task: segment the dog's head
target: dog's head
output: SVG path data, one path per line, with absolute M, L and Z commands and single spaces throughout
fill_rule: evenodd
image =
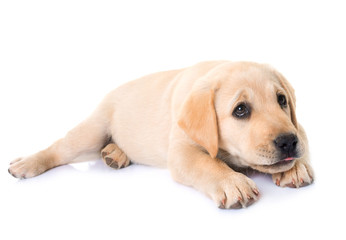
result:
M 232 163 L 241 167 L 249 167 L 263 172 L 274 173 L 285 171 L 293 167 L 295 160 L 304 154 L 304 144 L 298 133 L 298 125 L 295 113 L 295 97 L 293 88 L 281 74 L 268 66 L 254 63 L 246 63 L 228 63 L 214 69 L 201 79 L 197 81 L 195 86 L 183 105 L 178 124 L 192 140 L 201 146 L 215 159 L 220 149 L 230 153 Z

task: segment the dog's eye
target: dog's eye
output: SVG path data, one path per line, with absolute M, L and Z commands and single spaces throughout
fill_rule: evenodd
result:
M 234 110 L 232 114 L 234 117 L 242 119 L 248 118 L 250 115 L 250 111 L 249 107 L 246 106 L 246 104 L 242 103 L 238 105 Z
M 287 101 L 285 95 L 279 94 L 277 97 L 277 101 L 282 108 L 286 107 L 287 105 Z

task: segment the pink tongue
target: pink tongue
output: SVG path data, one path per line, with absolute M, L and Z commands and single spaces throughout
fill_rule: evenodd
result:
M 295 159 L 292 157 L 287 157 L 289 158 L 285 158 L 284 161 L 290 161 Z

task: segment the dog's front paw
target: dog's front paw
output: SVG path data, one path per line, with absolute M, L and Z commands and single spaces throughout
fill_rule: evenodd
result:
M 298 160 L 293 167 L 289 170 L 285 172 L 273 174 L 272 178 L 274 182 L 277 186 L 286 187 L 297 188 L 306 186 L 312 183 L 314 178 L 314 176 L 312 168 L 308 163 L 304 162 L 302 162 Z
M 234 172 L 216 184 L 216 187 L 214 187 L 214 191 L 210 194 L 212 198 L 220 208 L 225 209 L 223 208 L 230 209 L 228 208 L 235 209 L 244 208 L 252 204 L 258 199 L 259 193 L 255 184 L 251 179 L 240 173 Z

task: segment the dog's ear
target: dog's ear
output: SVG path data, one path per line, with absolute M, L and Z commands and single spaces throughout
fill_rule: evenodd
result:
M 281 85 L 284 89 L 288 95 L 288 103 L 290 108 L 291 120 L 294 126 L 298 129 L 298 124 L 296 116 L 296 98 L 295 94 L 294 89 L 291 85 L 283 76 L 283 75 L 277 72 L 277 74 L 279 81 Z
M 184 103 L 181 111 L 179 116 L 178 123 L 179 127 L 193 140 L 200 145 L 206 149 L 212 158 L 215 158 L 218 152 L 218 132 L 217 119 L 214 104 L 214 90 L 207 89 L 209 90 L 200 90 L 192 92 L 188 97 Z

